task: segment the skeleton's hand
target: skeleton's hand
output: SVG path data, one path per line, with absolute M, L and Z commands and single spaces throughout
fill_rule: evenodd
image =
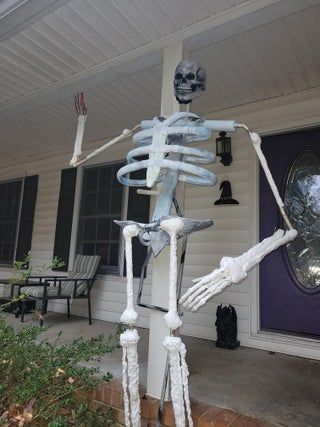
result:
M 291 229 L 286 232 L 282 230 L 278 230 L 271 236 L 259 243 L 237 258 L 232 258 L 226 257 L 221 259 L 220 267 L 209 274 L 194 280 L 195 285 L 190 288 L 181 298 L 179 302 L 186 309 L 195 311 L 207 302 L 211 298 L 215 295 L 223 291 L 227 286 L 241 282 L 247 277 L 247 273 L 253 268 L 260 263 L 265 256 L 279 247 L 293 240 L 297 235 L 297 230 Z

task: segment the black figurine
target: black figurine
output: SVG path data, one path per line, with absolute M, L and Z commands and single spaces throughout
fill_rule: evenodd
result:
M 229 306 L 222 307 L 222 304 L 217 307 L 216 317 L 217 317 L 215 324 L 217 331 L 217 339 L 215 345 L 220 348 L 231 349 L 233 350 L 239 347 L 240 343 L 237 339 L 237 315 L 235 310 L 233 306 L 229 305 Z

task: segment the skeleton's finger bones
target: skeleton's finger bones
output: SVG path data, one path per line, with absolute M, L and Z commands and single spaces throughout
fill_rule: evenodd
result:
M 291 229 L 285 232 L 282 230 L 277 230 L 274 234 L 251 248 L 246 252 L 237 258 L 225 257 L 220 261 L 220 268 L 215 270 L 208 275 L 195 279 L 195 285 L 190 288 L 181 298 L 179 302 L 186 309 L 195 311 L 215 295 L 223 291 L 228 285 L 240 283 L 245 280 L 249 271 L 261 262 L 264 257 L 281 246 L 290 242 L 297 236 L 297 230 Z

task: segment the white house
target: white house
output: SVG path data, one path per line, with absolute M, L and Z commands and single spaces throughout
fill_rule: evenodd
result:
M 67 258 L 71 268 L 76 252 L 101 253 L 104 260 L 93 294 L 93 318 L 117 322 L 125 304 L 125 288 L 123 246 L 117 229 L 110 226 L 113 218 L 127 218 L 129 191 L 116 184 L 114 174 L 118 164 L 123 162 L 132 143 L 128 140 L 78 168 L 77 173 L 67 171 L 73 148 L 76 126 L 73 96 L 83 90 L 88 108 L 85 150 L 90 152 L 112 137 L 144 120 L 175 110 L 176 104 L 172 92 L 173 71 L 180 58 L 190 56 L 204 65 L 207 75 L 207 91 L 191 105 L 191 111 L 207 118 L 238 120 L 264 136 L 263 146 L 281 192 L 290 199 L 287 181 L 292 175 L 292 167 L 302 169 L 311 165 L 300 156 L 308 150 L 319 169 L 320 133 L 317 127 L 320 121 L 320 0 L 306 0 L 45 0 L 40 7 L 36 1 L 7 0 L 0 7 L 0 124 L 1 128 L 0 201 L 3 213 L 0 219 L 0 251 L 1 273 L 4 278 L 11 274 L 10 265 L 15 257 L 30 248 L 35 266 L 50 260 L 54 253 Z M 314 239 L 301 242 L 300 254 L 310 253 L 299 266 L 296 253 L 287 253 L 285 247 L 269 257 L 264 267 L 255 269 L 244 283 L 230 287 L 197 312 L 184 314 L 183 334 L 215 340 L 215 312 L 218 304 L 233 304 L 238 314 L 238 336 L 243 346 L 320 359 L 320 326 L 319 237 L 319 211 L 313 211 Z M 261 236 L 279 226 L 275 209 L 259 176 L 258 162 L 246 135 L 240 131 L 231 135 L 233 163 L 224 167 L 219 161 L 208 168 L 219 176 L 216 187 L 185 186 L 178 195 L 186 217 L 213 220 L 215 226 L 191 236 L 188 245 L 182 291 L 191 285 L 192 279 L 212 272 L 224 255 L 237 256 L 259 241 Z M 213 206 L 220 196 L 219 186 L 225 176 L 231 182 L 233 195 L 240 205 Z M 150 302 L 152 271 L 149 267 L 143 299 Z M 140 308 L 139 326 L 149 327 L 149 310 Z M 86 305 L 74 300 L 72 313 L 86 316 Z M 65 312 L 64 303 L 56 302 L 51 309 Z M 109 187 L 99 186 L 99 176 L 109 179 Z M 66 210 L 58 215 L 59 193 Z M 215 152 L 215 140 L 202 147 Z M 57 234 L 65 238 L 57 250 Z M 309 210 L 298 214 L 308 216 L 313 208 L 306 204 Z M 69 187 L 61 187 L 61 176 Z M 130 209 L 142 207 L 134 204 Z

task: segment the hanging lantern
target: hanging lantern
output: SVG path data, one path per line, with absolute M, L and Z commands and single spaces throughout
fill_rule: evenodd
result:
M 216 156 L 218 156 L 221 158 L 221 162 L 224 166 L 228 166 L 232 163 L 233 159 L 231 152 L 231 138 L 226 136 L 226 132 L 222 130 L 219 134 L 219 136 L 216 140 Z

